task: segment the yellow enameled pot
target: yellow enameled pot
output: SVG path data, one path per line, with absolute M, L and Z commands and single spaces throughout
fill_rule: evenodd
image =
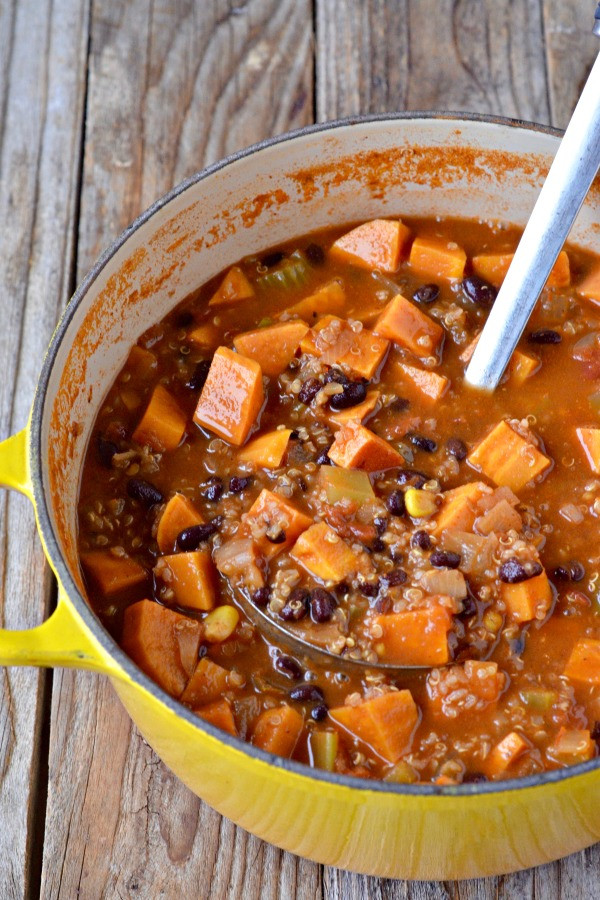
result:
M 9 665 L 73 666 L 106 673 L 137 727 L 168 766 L 196 793 L 223 814 L 269 842 L 320 862 L 381 876 L 424 879 L 454 879 L 503 873 L 542 863 L 583 848 L 600 838 L 600 760 L 534 777 L 497 783 L 445 786 L 374 783 L 321 772 L 267 754 L 229 736 L 192 715 L 143 675 L 118 647 L 87 606 L 76 553 L 76 509 L 79 475 L 89 433 L 100 404 L 136 337 L 197 286 L 242 257 L 319 228 L 383 215 L 438 215 L 506 220 L 523 226 L 557 146 L 556 131 L 504 120 L 412 114 L 350 121 L 321 126 L 270 141 L 221 162 L 179 186 L 136 221 L 103 256 L 78 289 L 57 328 L 45 359 L 27 429 L 0 444 L 0 483 L 25 493 L 34 504 L 41 541 L 59 583 L 59 605 L 46 623 L 27 632 L 0 631 L 0 664 Z M 600 190 L 595 185 L 578 219 L 571 239 L 585 248 L 600 250 Z

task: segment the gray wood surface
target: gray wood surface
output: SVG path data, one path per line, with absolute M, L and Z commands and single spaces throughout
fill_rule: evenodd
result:
M 223 155 L 260 138 L 311 122 L 359 112 L 435 108 L 496 113 L 565 125 L 598 45 L 588 33 L 595 3 L 581 0 L 215 0 L 14 0 L 0 4 L 0 311 L 0 438 L 24 425 L 44 349 L 60 309 L 93 260 L 130 220 L 177 181 Z M 176 780 L 137 733 L 104 679 L 88 673 L 11 670 L 0 673 L 0 898 L 142 898 L 192 896 L 206 898 L 329 898 L 337 900 L 420 898 L 600 898 L 600 845 L 565 860 L 508 877 L 450 884 L 396 882 L 359 876 L 313 864 L 264 844 L 210 810 Z M 52 598 L 53 587 L 45 568 L 26 501 L 1 493 L 0 498 L 0 608 L 5 626 L 22 627 L 40 622 Z

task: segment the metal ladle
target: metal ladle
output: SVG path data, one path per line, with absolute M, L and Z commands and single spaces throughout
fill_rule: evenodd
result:
M 466 380 L 471 386 L 489 391 L 496 388 L 512 355 L 600 166 L 600 53 L 590 73 L 559 147 L 490 314 L 482 331 L 466 373 Z M 600 2 L 595 13 L 594 34 L 600 37 Z

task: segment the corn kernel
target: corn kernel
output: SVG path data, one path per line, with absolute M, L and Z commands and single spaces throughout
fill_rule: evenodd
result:
M 406 512 L 413 518 L 425 518 L 429 517 L 435 513 L 437 508 L 436 500 L 435 496 L 432 492 L 414 488 L 409 488 L 404 495 Z
M 237 625 L 239 620 L 239 614 L 236 608 L 230 605 L 223 605 L 218 607 L 208 614 L 204 620 L 204 639 L 209 642 L 220 642 L 224 641 L 231 636 Z

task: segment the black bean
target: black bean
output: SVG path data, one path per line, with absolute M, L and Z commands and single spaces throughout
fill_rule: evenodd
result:
M 466 773 L 463 777 L 462 784 L 472 783 L 474 784 L 487 782 L 489 780 L 485 774 L 478 772 L 472 773 Z
M 351 383 L 348 377 L 340 368 L 332 367 L 327 372 L 324 377 L 324 383 L 336 383 L 344 386 Z
M 407 582 L 408 577 L 407 572 L 400 568 L 395 568 L 382 575 L 382 580 L 387 587 L 399 586 Z
M 229 484 L 229 491 L 234 494 L 238 494 L 244 491 L 250 484 L 252 480 L 250 476 L 246 477 L 238 476 L 231 476 Z
M 488 307 L 494 303 L 497 295 L 497 290 L 489 283 L 475 275 L 471 275 L 462 281 L 461 287 L 466 297 L 476 304 Z
M 424 551 L 430 550 L 432 546 L 432 540 L 430 534 L 424 530 L 418 530 L 411 536 L 411 546 Z
M 410 402 L 407 398 L 397 397 L 389 405 L 390 409 L 396 412 L 402 412 L 409 408 Z
M 200 660 L 204 658 L 207 654 L 208 652 L 208 647 L 204 644 L 200 644 L 198 651 L 198 659 Z
M 446 448 L 449 454 L 455 457 L 459 462 L 465 459 L 468 453 L 467 447 L 463 441 L 457 438 L 450 438 L 446 443 Z
M 298 395 L 300 402 L 308 406 L 322 387 L 321 383 L 318 379 L 311 377 L 306 380 L 303 384 Z
M 270 528 L 266 531 L 265 535 L 270 542 L 274 544 L 279 544 L 285 542 L 286 538 L 286 533 L 280 526 Z
M 324 702 L 324 696 L 322 690 L 317 686 L 305 683 L 290 690 L 289 695 L 292 700 L 300 702 L 315 702 L 321 704 Z
M 161 491 L 153 485 L 142 479 L 134 478 L 130 478 L 127 483 L 127 492 L 130 497 L 141 502 L 144 506 L 148 507 L 163 502 L 164 497 Z
M 374 611 L 380 614 L 386 614 L 391 610 L 392 606 L 392 601 L 389 596 L 385 595 L 386 596 L 380 597 L 376 600 L 373 606 Z
M 397 517 L 404 515 L 405 511 L 405 500 L 403 491 L 399 490 L 394 490 L 388 497 L 386 501 L 386 508 L 391 514 Z
M 298 476 L 297 481 L 299 487 L 302 492 L 304 492 L 308 491 L 308 485 L 304 479 L 300 476 Z
M 505 583 L 518 583 L 529 579 L 538 575 L 543 571 L 542 567 L 538 562 L 534 561 L 521 562 L 516 558 L 511 558 L 503 563 L 499 569 L 499 580 Z
M 303 588 L 294 588 L 291 592 L 285 605 L 279 613 L 280 617 L 287 621 L 299 621 L 306 616 L 308 609 L 308 605 L 310 597 L 309 592 Z
M 374 524 L 377 531 L 378 535 L 383 535 L 387 529 L 389 523 L 387 518 L 383 517 L 374 517 Z
M 400 469 L 396 475 L 396 479 L 399 484 L 408 484 L 413 487 L 420 488 L 428 481 L 431 480 L 429 476 L 419 471 L 410 469 Z
M 208 541 L 211 536 L 217 533 L 223 521 L 223 516 L 217 516 L 207 523 L 192 526 L 185 529 L 177 536 L 176 543 L 179 550 L 186 551 L 193 551 L 197 549 L 201 543 Z
M 300 680 L 303 676 L 303 670 L 296 660 L 289 656 L 281 655 L 276 658 L 274 664 L 276 669 L 287 677 L 293 680 Z
M 462 600 L 462 610 L 458 614 L 458 619 L 467 619 L 474 615 L 477 611 L 477 606 L 474 598 L 470 594 Z
M 289 439 L 292 440 L 296 441 L 300 439 L 300 436 L 298 431 L 296 430 L 292 430 L 289 436 Z
M 336 410 L 343 410 L 357 405 L 365 400 L 367 393 L 366 384 L 359 382 L 352 382 L 343 387 L 342 392 L 331 396 L 329 403 L 330 408 Z
M 578 582 L 584 579 L 585 575 L 585 568 L 580 562 L 576 560 L 572 560 L 569 564 L 570 576 L 572 581 Z
M 270 590 L 268 586 L 264 586 L 259 588 L 252 593 L 251 598 L 254 604 L 260 607 L 266 606 L 269 601 L 270 597 Z
M 310 243 L 305 250 L 305 254 L 310 263 L 317 266 L 322 265 L 325 261 L 325 252 L 321 246 L 315 243 Z
M 319 465 L 326 465 L 331 466 L 333 464 L 328 454 L 327 450 L 323 450 L 316 458 L 316 463 Z
M 379 580 L 372 582 L 366 581 L 358 583 L 358 588 L 363 595 L 370 598 L 376 597 L 379 591 Z
M 430 554 L 430 561 L 431 565 L 437 568 L 446 568 L 455 569 L 459 567 L 461 560 L 460 554 L 451 551 L 435 550 Z
M 440 291 L 440 289 L 438 285 L 432 283 L 428 283 L 418 288 L 413 294 L 413 300 L 418 303 L 425 304 L 429 304 L 435 302 L 438 298 Z
M 261 264 L 266 267 L 270 268 L 276 265 L 280 262 L 285 258 L 285 254 L 280 251 L 275 251 L 268 254 L 261 259 Z
M 326 718 L 328 713 L 328 707 L 324 704 L 320 704 L 311 710 L 311 716 L 316 722 L 322 721 Z
M 202 360 L 197 363 L 192 375 L 186 384 L 187 388 L 194 391 L 198 391 L 202 389 L 206 381 L 211 364 L 211 360 Z
M 224 489 L 223 482 L 221 478 L 217 476 L 211 476 L 205 484 L 201 493 L 204 498 L 211 502 L 217 502 L 222 496 Z
M 411 443 L 419 449 L 429 453 L 435 452 L 437 448 L 437 443 L 433 440 L 422 435 L 414 433 L 407 435 Z
M 382 541 L 380 537 L 376 537 L 372 543 L 370 548 L 369 548 L 371 552 L 383 552 L 386 546 L 384 542 Z
M 99 459 L 102 465 L 107 468 L 111 468 L 114 455 L 118 452 L 118 448 L 115 443 L 100 436 L 99 435 L 97 447 Z
M 182 329 L 189 327 L 190 325 L 194 323 L 194 318 L 193 314 L 189 311 L 182 311 L 176 316 L 175 323 L 176 327 Z
M 562 566 L 557 566 L 553 571 L 553 575 L 554 579 L 562 581 L 571 581 L 571 575 L 570 571 L 566 568 Z
M 311 591 L 310 598 L 310 613 L 312 620 L 316 623 L 322 623 L 330 620 L 334 612 L 337 605 L 335 597 L 329 592 L 323 588 L 317 587 Z
M 546 345 L 547 344 L 556 344 L 560 343 L 562 339 L 560 334 L 554 330 L 550 329 L 540 329 L 529 333 L 527 339 L 530 343 Z

